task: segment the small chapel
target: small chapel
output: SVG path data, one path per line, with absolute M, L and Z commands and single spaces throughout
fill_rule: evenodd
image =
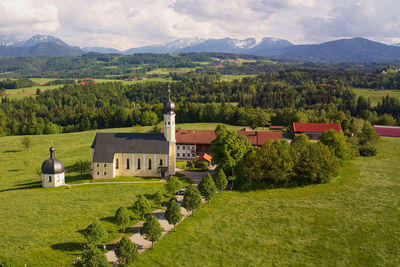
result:
M 99 179 L 112 178 L 120 176 L 139 176 L 162 177 L 167 177 L 175 174 L 176 160 L 175 120 L 175 105 L 169 97 L 167 102 L 164 105 L 164 133 L 97 133 L 91 147 L 91 174 L 93 179 Z

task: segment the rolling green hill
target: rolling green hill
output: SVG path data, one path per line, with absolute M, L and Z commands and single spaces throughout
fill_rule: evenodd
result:
M 169 233 L 156 244 L 154 251 L 148 250 L 138 258 L 137 266 L 241 266 L 296 265 L 344 265 L 348 266 L 373 265 L 396 266 L 400 261 L 400 219 L 399 204 L 400 182 L 399 176 L 400 139 L 382 138 L 379 147 L 379 156 L 371 158 L 359 158 L 345 164 L 340 175 L 329 184 L 290 189 L 263 190 L 251 192 L 225 192 L 197 211 L 194 217 L 190 217 L 177 227 L 177 233 Z M 78 185 L 70 188 L 41 188 L 40 179 L 35 171 L 48 156 L 48 149 L 52 142 L 56 148 L 56 157 L 63 161 L 67 169 L 67 179 L 79 179 L 79 174 L 69 168 L 78 160 L 88 160 L 90 156 L 89 148 L 96 131 L 76 133 L 32 136 L 32 148 L 28 151 L 23 150 L 20 136 L 0 137 L 0 258 L 13 266 L 56 266 L 60 265 L 69 266 L 81 253 L 85 241 L 80 232 L 96 219 L 104 224 L 109 232 L 108 244 L 112 244 L 116 237 L 120 235 L 119 228 L 112 223 L 111 218 L 120 206 L 131 206 L 138 194 L 150 194 L 163 188 L 161 184 L 113 184 Z M 184 128 L 207 128 L 206 124 L 184 124 Z M 131 131 L 132 128 L 104 130 L 111 132 Z M 142 129 L 147 132 L 151 127 Z M 87 173 L 83 178 L 89 178 Z
M 177 227 L 177 232 L 169 234 L 156 244 L 154 251 L 149 250 L 140 256 L 136 266 L 398 266 L 400 262 L 400 212 L 399 208 L 400 180 L 398 174 L 400 170 L 400 139 L 390 138 L 382 138 L 379 148 L 379 156 L 371 158 L 359 158 L 346 164 L 343 168 L 340 175 L 329 184 L 309 186 L 301 188 L 289 189 L 264 190 L 249 192 L 225 192 L 198 210 L 194 216 L 187 219 Z

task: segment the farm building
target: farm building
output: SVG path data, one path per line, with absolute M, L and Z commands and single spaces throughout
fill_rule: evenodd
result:
M 163 177 L 175 174 L 176 156 L 175 147 L 175 120 L 174 103 L 169 99 L 164 105 L 164 133 L 97 133 L 95 138 L 91 147 L 91 171 L 93 179 L 106 178 L 113 178 L 117 176 L 156 176 Z
M 176 157 L 179 159 L 195 159 L 195 157 L 201 155 L 205 153 L 210 153 L 211 142 L 216 138 L 215 132 L 212 130 L 182 130 L 178 129 L 176 132 Z M 268 141 L 273 141 L 277 139 L 282 139 L 282 131 L 253 131 L 245 128 L 236 132 L 239 134 L 245 136 L 249 139 L 250 143 L 254 146 L 261 146 Z
M 337 123 L 299 123 L 293 122 L 293 130 L 295 137 L 304 133 L 305 134 L 311 139 L 317 139 L 326 131 L 332 129 L 338 132 L 342 132 L 341 124 Z
M 381 136 L 394 137 L 400 137 L 400 127 L 396 126 L 388 126 L 378 125 L 374 125 L 373 128 L 374 128 L 376 133 Z

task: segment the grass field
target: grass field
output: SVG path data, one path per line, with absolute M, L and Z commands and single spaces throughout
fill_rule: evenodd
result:
M 56 149 L 56 157 L 62 160 L 66 168 L 66 181 L 79 180 L 80 173 L 70 171 L 72 164 L 81 159 L 90 160 L 90 146 L 97 131 L 88 132 L 53 135 L 32 136 L 32 148 L 28 151 L 23 150 L 21 143 L 22 136 L 0 137 L 0 259 L 4 258 L 12 266 L 24 266 L 25 262 L 29 266 L 58 266 L 63 262 L 68 265 L 82 254 L 82 247 L 85 241 L 83 237 L 79 232 L 87 227 L 92 222 L 99 220 L 103 223 L 109 232 L 108 240 L 110 242 L 120 235 L 119 228 L 112 223 L 111 218 L 120 206 L 132 206 L 138 195 L 143 194 L 149 195 L 159 190 L 163 190 L 163 183 L 143 184 L 107 184 L 95 183 L 91 185 L 82 185 L 72 186 L 69 190 L 65 187 L 55 188 L 41 188 L 41 180 L 35 170 L 40 167 L 43 160 L 49 157 L 49 148 L 52 142 Z M 107 129 L 111 132 L 131 131 L 131 127 L 122 129 Z M 126 180 L 146 181 L 150 179 L 136 178 Z M 126 178 L 117 178 L 119 182 Z
M 263 190 L 252 192 L 225 192 L 197 211 L 194 217 L 190 217 L 180 224 L 175 233 L 170 233 L 155 245 L 154 251 L 148 250 L 140 256 L 136 266 L 400 266 L 400 178 L 398 174 L 400 170 L 400 139 L 390 138 L 382 138 L 379 148 L 379 156 L 371 158 L 359 158 L 346 164 L 341 171 L 341 175 L 329 184 L 292 189 Z
M 400 171 L 400 139 L 382 137 L 377 158 L 359 158 L 346 164 L 341 171 L 341 175 L 329 184 L 293 189 L 281 189 L 250 192 L 225 192 L 197 211 L 194 217 L 190 217 L 177 227 L 177 232 L 170 233 L 157 243 L 154 251 L 149 250 L 140 256 L 136 266 L 251 266 L 286 265 L 350 265 L 354 266 L 375 265 L 395 266 L 400 264 L 400 179 L 398 175 Z M 151 194 L 163 188 L 163 183 L 145 184 L 109 184 L 77 185 L 70 188 L 41 188 L 40 179 L 35 171 L 48 156 L 48 149 L 52 142 L 56 149 L 56 156 L 63 161 L 67 169 L 67 180 L 80 178 L 78 172 L 68 172 L 70 166 L 80 159 L 90 159 L 90 145 L 97 131 L 79 133 L 33 136 L 31 150 L 24 151 L 21 144 L 22 136 L 0 137 L 0 256 L 13 266 L 57 266 L 63 264 L 69 266 L 82 252 L 82 247 L 85 241 L 80 231 L 96 220 L 101 221 L 109 231 L 108 244 L 113 243 L 120 234 L 118 227 L 113 224 L 111 218 L 119 206 L 131 206 L 139 194 Z M 214 124 L 186 124 L 187 128 L 196 129 L 215 128 Z M 131 132 L 132 128 L 103 130 L 109 132 Z
M 400 99 L 400 90 L 384 90 L 364 89 L 360 89 L 352 88 L 353 92 L 355 92 L 357 96 L 363 96 L 370 99 L 371 101 L 372 106 L 376 106 L 378 102 L 381 102 L 383 96 L 384 97 L 387 95 Z

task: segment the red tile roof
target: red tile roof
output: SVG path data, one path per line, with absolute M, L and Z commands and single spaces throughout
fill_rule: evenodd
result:
M 373 127 L 378 135 L 383 136 L 396 137 L 400 137 L 400 127 L 392 126 L 386 126 L 378 125 L 374 125 Z
M 203 159 L 209 162 L 210 164 L 212 161 L 212 156 L 206 153 L 205 153 L 201 155 L 197 157 L 196 156 L 196 160 L 201 160 Z
M 176 140 L 177 144 L 210 144 L 216 137 L 215 132 L 211 130 L 176 130 Z M 256 146 L 260 146 L 269 141 L 273 141 L 277 139 L 282 139 L 282 132 L 276 131 L 271 132 L 265 131 L 252 131 L 245 128 L 236 132 L 240 135 L 246 136 L 249 140 L 252 145 Z
M 176 142 L 180 144 L 210 144 L 212 140 L 216 138 L 215 132 L 212 130 L 186 130 L 178 129 L 180 130 L 176 130 Z
M 321 133 L 331 129 L 341 132 L 342 130 L 341 125 L 338 123 L 299 123 L 293 122 L 293 129 L 295 133 L 298 132 L 321 132 Z

